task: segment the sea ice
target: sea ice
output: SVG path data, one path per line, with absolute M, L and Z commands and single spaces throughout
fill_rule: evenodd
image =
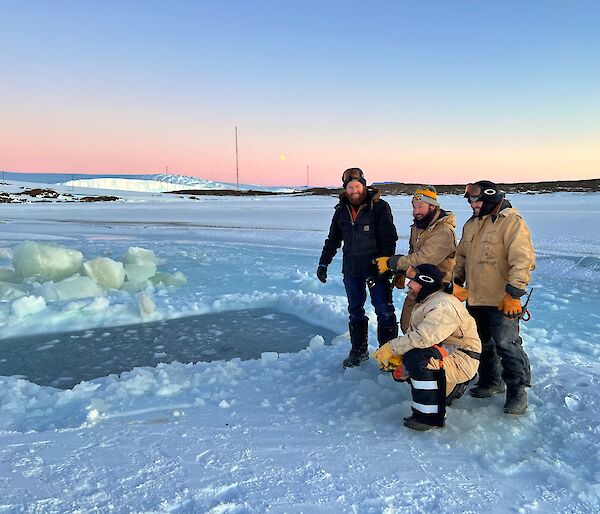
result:
M 46 303 L 43 297 L 37 296 L 24 296 L 14 301 L 11 306 L 12 313 L 18 318 L 22 319 L 29 315 L 42 311 L 46 308 Z
M 140 293 L 138 296 L 138 302 L 140 314 L 142 318 L 147 318 L 153 314 L 156 309 L 156 305 L 149 295 L 145 293 Z
M 104 257 L 101 257 L 84 262 L 83 266 L 85 273 L 103 287 L 106 288 L 117 289 L 121 288 L 124 282 L 126 273 L 124 268 L 123 263 Z
M 83 255 L 80 251 L 51 244 L 28 241 L 20 244 L 15 248 L 12 261 L 16 274 L 22 278 L 38 276 L 46 280 L 61 280 L 74 274 L 80 270 L 83 262 Z
M 10 301 L 21 297 L 25 295 L 22 289 L 17 286 L 17 285 L 0 282 L 0 301 Z
M 138 263 L 126 263 L 124 267 L 127 277 L 127 281 L 134 284 L 139 284 L 149 279 L 155 275 L 156 271 L 156 264 L 150 261 L 141 261 Z
M 159 264 L 158 260 L 152 250 L 150 250 L 138 247 L 130 247 L 126 252 L 123 261 L 126 264 L 142 264 L 153 263 L 155 266 Z
M 101 294 L 103 290 L 92 278 L 77 274 L 54 284 L 59 300 L 65 300 L 83 298 L 97 296 Z
M 157 285 L 161 283 L 166 286 L 180 287 L 187 284 L 187 278 L 180 270 L 172 274 L 164 272 L 159 272 L 154 275 L 151 279 L 153 284 Z

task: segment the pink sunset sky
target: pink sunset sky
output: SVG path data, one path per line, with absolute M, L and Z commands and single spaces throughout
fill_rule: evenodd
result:
M 600 38 L 593 22 L 600 13 L 597 3 L 518 2 L 430 2 L 426 3 L 385 2 L 372 6 L 356 2 L 214 2 L 119 2 L 87 3 L 63 1 L 30 5 L 16 1 L 4 5 L 0 25 L 3 70 L 0 85 L 0 169 L 18 172 L 107 173 L 176 173 L 225 182 L 235 182 L 234 126 L 238 127 L 240 182 L 268 185 L 306 185 L 308 165 L 311 185 L 338 185 L 344 168 L 361 166 L 370 181 L 460 183 L 485 178 L 500 182 L 600 178 Z

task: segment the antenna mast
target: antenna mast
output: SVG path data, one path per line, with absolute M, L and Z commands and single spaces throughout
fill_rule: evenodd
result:
M 239 192 L 239 175 L 238 154 L 238 143 L 237 130 L 237 126 L 235 126 L 235 139 L 236 159 L 236 179 L 237 189 Z
M 306 168 L 306 187 L 309 188 L 309 165 L 307 165 Z

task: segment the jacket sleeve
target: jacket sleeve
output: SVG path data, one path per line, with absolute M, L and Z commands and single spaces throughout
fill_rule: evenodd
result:
M 531 272 L 535 267 L 535 256 L 531 240 L 530 232 L 524 220 L 516 214 L 504 233 L 504 242 L 507 249 L 507 253 L 509 268 L 509 284 L 517 289 L 525 290 L 530 282 Z
M 451 336 L 460 325 L 460 319 L 453 306 L 446 301 L 439 303 L 427 313 L 422 322 L 415 328 L 410 330 L 404 335 L 390 341 L 390 345 L 393 352 L 397 355 L 402 355 L 415 348 L 427 348 L 441 343 Z
M 410 265 L 414 266 L 427 263 L 427 264 L 439 265 L 445 259 L 456 251 L 456 243 L 454 231 L 445 222 L 442 226 L 435 227 L 419 251 L 401 257 L 398 262 L 397 269 L 406 270 Z
M 338 223 L 339 213 L 340 209 L 336 208 L 335 212 L 332 219 L 328 235 L 325 241 L 319 261 L 319 265 L 323 265 L 328 266 L 332 261 L 342 243 L 342 235 Z
M 397 232 L 393 220 L 391 208 L 387 202 L 380 201 L 378 207 L 379 212 L 378 213 L 376 225 L 377 243 L 380 256 L 390 256 L 394 255 L 398 238 Z
M 453 272 L 453 281 L 463 286 L 466 279 L 465 269 L 466 257 L 466 246 L 464 243 L 464 236 L 465 230 L 463 226 L 462 237 L 457 247 L 455 256 L 456 262 Z

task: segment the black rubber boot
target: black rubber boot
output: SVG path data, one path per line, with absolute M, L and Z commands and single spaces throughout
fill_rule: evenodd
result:
M 468 380 L 467 382 L 456 384 L 450 394 L 446 397 L 445 402 L 446 406 L 451 406 L 454 400 L 456 400 L 463 396 L 468 386 L 469 382 Z
M 435 425 L 431 425 L 418 420 L 412 416 L 410 417 L 405 417 L 403 422 L 404 426 L 405 426 L 414 430 L 421 431 L 427 431 L 433 429 L 438 429 L 443 427 Z
M 488 398 L 504 392 L 507 389 L 503 381 L 499 384 L 483 385 L 478 385 L 473 388 L 469 390 L 469 394 L 473 397 L 478 398 Z
M 384 344 L 393 339 L 398 337 L 398 327 L 397 323 L 392 324 L 394 325 L 384 326 L 378 324 L 377 331 L 377 335 L 379 347 L 383 346 Z
M 506 402 L 504 406 L 504 412 L 509 414 L 520 415 L 524 414 L 527 407 L 527 393 L 524 385 L 520 385 L 516 386 L 508 386 L 507 393 Z
M 349 329 L 351 344 L 351 349 L 347 358 L 343 362 L 343 367 L 346 368 L 359 366 L 363 362 L 369 359 L 368 344 L 368 320 L 349 322 Z

